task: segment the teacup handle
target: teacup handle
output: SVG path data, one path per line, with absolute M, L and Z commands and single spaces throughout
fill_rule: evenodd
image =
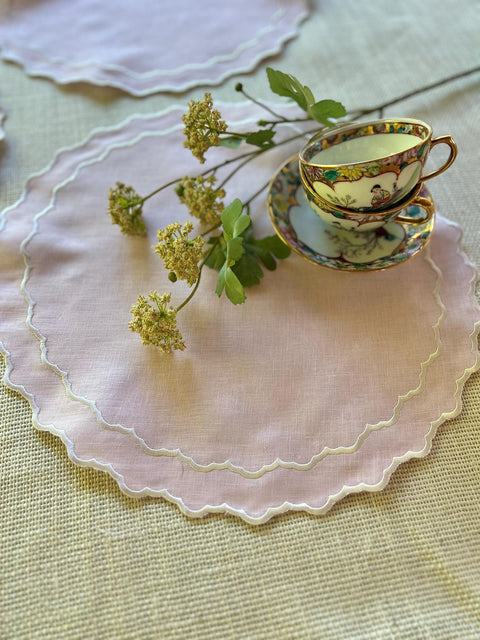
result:
M 445 135 L 431 140 L 430 150 L 436 145 L 442 143 L 446 143 L 450 148 L 450 153 L 448 158 L 444 164 L 439 168 L 427 174 L 420 177 L 419 182 L 423 182 L 428 179 L 432 178 L 438 175 L 444 171 L 451 166 L 455 159 L 457 155 L 457 146 L 453 139 L 450 135 Z
M 412 217 L 399 215 L 392 220 L 395 222 L 402 222 L 411 225 L 424 224 L 429 221 L 432 217 L 434 213 L 435 209 L 434 205 L 433 200 L 421 196 L 417 196 L 409 205 L 410 206 L 417 205 L 425 209 L 426 213 L 426 216 L 422 218 L 414 218 Z

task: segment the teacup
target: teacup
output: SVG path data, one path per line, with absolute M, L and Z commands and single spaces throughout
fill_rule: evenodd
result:
M 343 207 L 330 205 L 319 197 L 306 180 L 301 165 L 300 168 L 300 176 L 307 200 L 314 211 L 320 218 L 333 227 L 360 232 L 365 232 L 385 226 L 389 222 L 393 221 L 413 225 L 424 224 L 430 220 L 435 211 L 435 206 L 432 198 L 424 194 L 425 190 L 423 184 L 419 182 L 410 193 L 400 201 L 385 209 L 372 211 L 357 211 Z M 419 209 L 423 211 L 423 215 L 418 217 Z
M 365 211 L 386 209 L 407 196 L 417 184 L 440 174 L 452 164 L 457 154 L 457 146 L 449 134 L 432 139 L 432 129 L 430 125 L 419 120 L 403 118 L 399 119 L 387 119 L 338 125 L 327 131 L 323 130 L 311 138 L 300 151 L 299 162 L 305 181 L 325 203 L 357 211 Z M 442 143 L 448 144 L 450 151 L 448 159 L 435 171 L 422 175 L 422 171 L 431 148 Z

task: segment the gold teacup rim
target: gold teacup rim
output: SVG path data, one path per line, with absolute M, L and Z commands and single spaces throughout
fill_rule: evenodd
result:
M 272 202 L 272 187 L 278 177 L 278 173 L 287 165 L 295 161 L 298 163 L 298 152 L 286 161 L 285 160 L 270 180 L 268 188 L 267 207 L 269 216 L 274 229 L 280 238 L 291 250 L 302 258 L 302 259 L 321 267 L 323 269 L 333 269 L 325 264 L 320 264 L 311 257 L 302 252 L 292 243 L 288 241 L 282 233 L 275 219 Z M 375 270 L 343 271 L 343 273 L 375 273 L 388 270 L 400 265 L 411 259 L 425 248 L 429 242 L 432 234 L 430 230 L 429 236 L 423 241 L 419 250 L 413 255 L 408 256 L 404 261 L 395 263 Z M 435 220 L 436 212 L 434 208 L 433 214 L 431 219 L 433 228 Z M 433 203 L 433 199 L 427 187 L 428 194 L 427 198 Z
M 398 123 L 415 124 L 425 127 L 429 134 L 424 138 L 418 138 L 419 142 L 408 148 L 411 149 L 419 145 L 424 144 L 432 138 L 433 133 L 433 129 L 431 125 L 421 120 L 412 118 L 386 118 L 367 121 L 354 121 L 346 123 L 340 123 L 329 129 L 328 131 L 322 130 L 313 135 L 303 146 L 300 150 L 298 154 L 300 162 L 308 166 L 320 168 L 321 167 L 332 169 L 340 167 L 362 165 L 379 162 L 383 161 L 395 154 L 389 154 L 371 159 L 346 163 L 326 164 L 315 163 L 305 159 L 302 155 L 309 145 L 317 139 L 328 137 L 329 132 L 333 134 L 351 128 L 361 128 L 373 125 L 387 123 Z
M 351 215 L 369 215 L 388 214 L 402 209 L 410 205 L 412 201 L 418 197 L 423 186 L 423 182 L 418 181 L 413 189 L 403 198 L 390 207 L 380 209 L 360 211 L 355 209 L 351 209 L 344 207 L 335 205 L 322 198 L 316 191 L 314 191 L 304 176 L 302 165 L 299 162 L 299 173 L 301 182 L 303 186 L 310 194 L 314 199 L 319 201 L 318 208 L 326 207 L 328 212 L 328 209 Z

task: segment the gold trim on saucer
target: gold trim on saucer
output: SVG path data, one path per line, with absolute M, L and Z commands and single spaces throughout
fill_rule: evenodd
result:
M 394 220 L 387 224 L 396 224 L 404 230 L 404 238 L 399 246 L 390 255 L 375 259 L 370 263 L 356 263 L 344 260 L 349 266 L 344 268 L 335 266 L 331 264 L 323 264 L 290 242 L 278 224 L 277 219 L 278 205 L 274 204 L 273 199 L 275 195 L 275 184 L 282 176 L 287 183 L 287 171 L 292 173 L 293 178 L 290 182 L 291 189 L 295 188 L 295 193 L 302 185 L 299 174 L 300 169 L 297 153 L 289 159 L 285 161 L 269 182 L 267 201 L 267 209 L 273 228 L 282 241 L 295 253 L 307 261 L 321 267 L 331 270 L 351 273 L 384 271 L 404 263 L 420 253 L 427 246 L 433 232 L 436 217 L 435 204 L 427 189 L 423 186 L 429 195 L 426 199 L 431 209 L 431 216 L 428 220 L 422 219 L 422 223 L 426 225 L 426 229 L 418 232 L 417 240 L 422 243 L 418 246 L 414 246 L 415 251 L 410 255 L 404 252 L 404 258 L 390 264 L 381 265 L 382 260 L 394 259 L 396 255 L 402 254 L 400 247 L 410 240 L 409 231 L 415 226 L 410 223 Z M 323 255 L 298 238 L 297 233 L 290 220 L 290 210 L 292 206 L 290 199 L 292 191 L 285 193 L 285 202 L 289 200 L 285 216 L 279 219 L 284 221 L 294 242 L 303 244 L 313 255 L 333 261 L 338 259 Z M 327 227 L 328 223 L 318 217 L 319 223 Z M 296 206 L 302 206 L 301 202 L 295 201 Z M 305 195 L 305 206 L 309 205 Z M 312 215 L 316 215 L 313 210 L 309 207 Z M 371 266 L 378 262 L 379 266 Z M 421 237 L 427 233 L 426 237 Z

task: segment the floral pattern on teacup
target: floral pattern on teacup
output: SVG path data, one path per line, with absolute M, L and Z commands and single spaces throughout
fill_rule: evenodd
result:
M 373 212 L 366 212 L 364 216 L 355 211 L 340 211 L 332 208 L 324 207 L 320 207 L 313 197 L 309 192 L 305 194 L 316 214 L 326 222 L 332 226 L 349 230 L 355 229 L 361 232 L 385 225 L 399 213 L 396 210 L 390 213 L 380 212 L 376 214 Z M 346 208 L 353 203 L 347 199 L 345 203 L 339 203 Z
M 268 210 L 273 225 L 277 233 L 293 251 L 315 264 L 341 271 L 369 272 L 390 268 L 403 263 L 423 249 L 431 237 L 435 220 L 434 216 L 425 224 L 411 225 L 401 224 L 391 221 L 381 228 L 366 233 L 353 230 L 336 229 L 315 216 L 307 203 L 300 179 L 298 162 L 294 157 L 286 163 L 275 177 L 270 187 L 268 199 Z M 307 236 L 312 240 L 312 234 L 323 234 L 328 242 L 329 250 L 321 253 L 299 238 L 292 222 L 292 217 L 296 210 L 301 216 L 310 217 L 311 229 Z M 401 212 L 413 217 L 423 217 L 424 211 L 416 205 L 411 205 Z M 429 198 L 429 191 L 424 186 L 420 194 Z
M 324 232 L 330 240 L 332 246 L 338 250 L 339 255 L 346 261 L 357 264 L 363 264 L 368 263 L 380 256 L 384 250 L 386 245 L 393 251 L 399 247 L 404 238 L 393 235 L 388 227 L 383 227 L 367 232 L 360 232 L 355 230 L 345 231 L 325 229 Z
M 409 192 L 409 187 L 399 183 L 406 174 L 413 175 L 415 162 L 420 165 L 426 149 L 427 141 L 425 137 L 428 132 L 421 124 L 390 122 L 380 122 L 363 127 L 353 126 L 350 130 L 334 133 L 330 136 L 313 142 L 304 155 L 307 162 L 302 164 L 306 179 L 316 192 L 323 198 L 334 204 L 346 207 L 353 206 L 359 210 L 367 210 L 381 206 L 385 206 L 398 200 Z M 309 160 L 323 150 L 355 138 L 384 133 L 402 133 L 416 138 L 414 146 L 398 154 L 373 161 L 362 163 L 341 164 L 323 167 L 308 163 Z M 356 185 L 362 180 L 383 176 L 390 172 L 394 177 L 388 190 L 383 184 L 378 187 L 384 191 L 380 197 L 378 192 L 373 191 L 374 184 L 367 189 L 373 193 L 369 201 L 365 192 L 359 203 Z M 352 183 L 351 191 L 345 191 L 345 183 Z M 338 190 L 338 185 L 343 183 L 342 189 Z M 418 173 L 419 178 L 421 169 L 419 166 Z

